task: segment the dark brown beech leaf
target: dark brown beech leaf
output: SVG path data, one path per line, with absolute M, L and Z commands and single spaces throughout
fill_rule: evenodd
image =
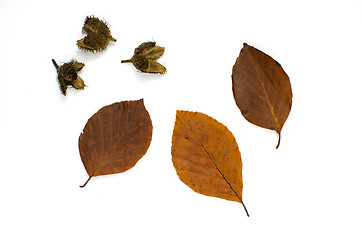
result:
M 225 126 L 214 119 L 202 113 L 185 111 L 177 111 L 175 125 L 172 138 L 172 147 L 171 151 L 173 164 L 180 179 L 183 182 L 196 192 L 202 194 L 238 202 L 242 204 L 248 216 L 249 215 L 242 199 L 243 184 L 242 177 L 242 162 L 240 152 L 236 141 L 233 135 Z
M 84 187 L 92 177 L 102 175 L 120 173 L 132 168 L 145 153 L 148 149 L 151 141 L 153 128 L 149 114 L 144 105 L 143 99 L 136 101 L 127 101 L 119 102 L 103 107 L 89 119 L 84 129 L 79 138 L 79 149 L 81 158 L 89 177 L 85 184 L 80 187 Z
M 245 43 L 233 67 L 232 76 L 233 93 L 236 103 L 244 117 L 250 122 L 258 126 L 276 131 L 279 136 L 277 147 L 279 148 L 281 131 L 291 109 L 292 101 L 292 93 L 290 81 L 288 76 L 284 71 L 280 64 L 271 57 L 257 49 Z

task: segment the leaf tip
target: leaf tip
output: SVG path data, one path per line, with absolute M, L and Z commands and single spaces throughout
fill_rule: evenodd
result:
M 186 111 L 182 110 L 176 110 L 176 115 L 180 115 L 184 113 Z
M 241 52 L 245 49 L 249 48 L 250 45 L 246 44 L 248 43 L 243 43 L 243 49 L 242 47 Z

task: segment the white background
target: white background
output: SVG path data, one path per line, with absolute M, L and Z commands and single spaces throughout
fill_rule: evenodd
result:
M 246 239 L 362 239 L 362 197 L 361 108 L 362 5 L 361 1 L 175 1 L 34 1 L 0 0 L 0 13 L 0 234 L 1 239 Z M 197 194 L 179 180 L 171 160 L 171 138 L 177 108 L 205 113 L 227 126 L 237 139 L 243 161 L 244 201 L 250 213 L 249 219 L 239 203 Z M 78 148 L 78 137 L 88 119 L 101 107 L 115 102 L 143 99 L 153 122 L 153 137 L 149 150 L 134 168 L 124 173 L 93 178 L 85 188 L 78 188 L 88 177 L 80 158 Z M 244 42 L 267 53 L 280 63 L 290 78 L 293 92 L 292 110 L 283 128 L 280 148 L 276 150 L 277 136 L 275 132 L 257 127 L 247 122 L 242 116 L 234 101 L 231 87 L 231 70 Z M 81 31 L 85 17 L 92 14 L 110 23 L 112 34 L 118 41 L 110 44 L 104 52 L 95 54 L 81 52 L 75 42 L 84 36 Z M 165 55 L 158 61 L 168 69 L 165 75 L 148 75 L 136 71 L 131 64 L 121 64 L 121 60 L 132 57 L 134 48 L 149 39 L 166 48 Z M 86 64 L 80 75 L 88 86 L 83 92 L 69 89 L 66 98 L 60 94 L 55 69 L 51 62 L 52 57 L 61 64 L 73 58 Z

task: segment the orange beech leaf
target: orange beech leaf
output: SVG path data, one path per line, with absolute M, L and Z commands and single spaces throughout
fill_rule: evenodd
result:
M 132 168 L 145 153 L 148 149 L 152 138 L 152 123 L 149 114 L 144 105 L 143 99 L 136 101 L 129 101 L 119 102 L 103 107 L 89 119 L 84 129 L 79 138 L 79 149 L 82 161 L 89 176 L 87 182 L 80 187 L 84 187 L 93 176 L 120 173 Z
M 281 130 L 290 112 L 292 103 L 292 90 L 288 75 L 284 71 L 279 63 L 269 56 L 257 49 L 244 43 L 244 46 L 239 55 L 233 68 L 232 77 L 233 92 L 236 103 L 244 117 L 250 122 L 258 126 L 276 131 L 279 136 L 277 147 L 279 147 Z
M 202 113 L 185 111 L 177 111 L 175 125 L 172 138 L 172 158 L 173 164 L 180 179 L 183 182 L 196 192 L 209 196 L 217 197 L 242 203 L 247 215 L 249 215 L 245 206 L 242 200 L 243 183 L 242 178 L 242 162 L 240 152 L 234 136 L 225 126 L 214 119 Z

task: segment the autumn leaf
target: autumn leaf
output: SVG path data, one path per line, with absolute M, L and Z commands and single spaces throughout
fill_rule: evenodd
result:
M 242 203 L 247 215 L 249 215 L 242 199 L 243 184 L 242 177 L 242 162 L 240 152 L 234 136 L 225 126 L 214 119 L 202 113 L 185 111 L 177 111 L 175 125 L 172 138 L 172 158 L 173 164 L 180 179 L 183 182 L 196 192 L 209 196 L 217 197 Z
M 236 103 L 244 117 L 250 122 L 258 126 L 276 131 L 279 136 L 277 147 L 279 148 L 281 131 L 291 109 L 292 101 L 292 93 L 291 86 L 288 75 L 284 71 L 280 64 L 271 57 L 257 49 L 245 43 L 233 68 L 232 77 L 233 92 Z
M 136 101 L 129 101 L 119 102 L 103 107 L 89 119 L 84 129 L 79 138 L 79 149 L 81 158 L 89 177 L 86 183 L 80 187 L 84 187 L 93 176 L 120 173 L 132 168 L 146 152 L 150 144 L 152 136 L 152 123 L 149 114 L 144 105 L 143 99 Z

